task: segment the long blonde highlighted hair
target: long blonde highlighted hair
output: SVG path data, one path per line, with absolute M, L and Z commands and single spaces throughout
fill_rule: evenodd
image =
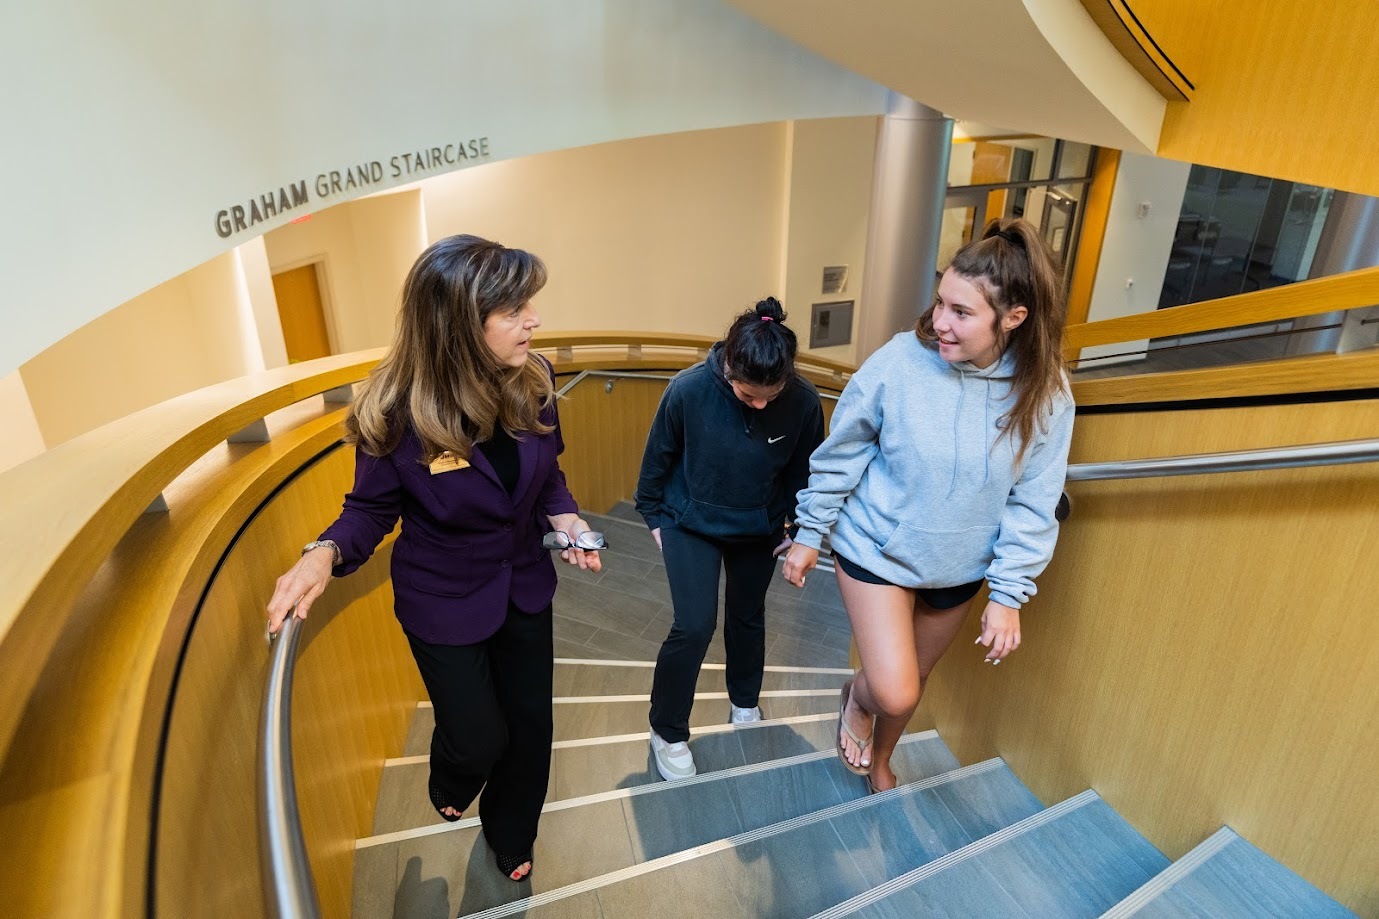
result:
M 426 462 L 447 451 L 467 460 L 474 443 L 489 440 L 498 424 L 515 436 L 523 432 L 543 434 L 553 429 L 541 420 L 541 413 L 555 399 L 547 363 L 533 353 L 519 369 L 502 363 L 484 341 L 484 322 L 492 313 L 520 308 L 545 286 L 547 275 L 544 263 L 533 254 L 470 235 L 456 235 L 437 241 L 422 253 L 406 277 L 394 344 L 364 383 L 347 419 L 348 441 L 377 457 L 395 450 L 407 426 L 419 437 Z
M 979 237 L 960 247 L 948 268 L 977 287 L 995 312 L 993 329 L 1000 354 L 1013 347 L 1016 364 L 1012 380 L 1017 400 L 1002 418 L 1002 437 L 1013 429 L 1018 436 L 1017 463 L 1022 460 L 1026 449 L 1052 408 L 1056 394 L 1064 389 L 1065 379 L 1061 345 L 1066 315 L 1061 279 L 1056 260 L 1032 224 L 1022 219 L 990 220 Z M 932 344 L 938 340 L 933 327 L 933 304 L 918 319 L 914 331 L 921 341 Z M 1006 333 L 1000 321 L 1016 304 L 1026 306 L 1027 316 L 1019 326 Z

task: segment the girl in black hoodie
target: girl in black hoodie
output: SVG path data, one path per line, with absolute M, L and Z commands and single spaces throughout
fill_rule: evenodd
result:
M 817 390 L 794 371 L 797 341 L 779 301 L 769 297 L 735 319 L 724 341 L 714 344 L 706 360 L 679 373 L 666 388 L 650 431 L 636 491 L 636 505 L 662 549 L 674 607 L 674 623 L 658 655 L 651 700 L 651 744 L 659 772 L 668 780 L 695 775 L 694 761 L 687 745 L 695 684 L 717 621 L 719 572 L 726 571 L 725 614 L 726 678 L 733 724 L 761 720 L 758 703 L 765 658 L 764 601 L 778 554 L 791 545 L 785 529 L 794 512 L 795 495 L 808 481 L 810 455 L 824 437 L 823 415 Z

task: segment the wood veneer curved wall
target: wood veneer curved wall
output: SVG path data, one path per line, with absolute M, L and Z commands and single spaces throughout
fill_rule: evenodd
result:
M 957 653 L 935 674 L 925 709 L 964 759 L 1003 754 L 1047 802 L 1090 783 L 1171 855 L 1224 821 L 1361 912 L 1379 910 L 1368 868 L 1379 854 L 1363 834 L 1377 804 L 1355 771 L 1379 755 L 1379 741 L 1367 720 L 1379 688 L 1370 646 L 1345 632 L 1357 603 L 1352 571 L 1373 563 L 1377 469 L 1364 466 L 1156 482 L 1082 483 L 1072 488 L 1078 506 L 1027 619 L 1030 640 L 1010 668 L 990 672 Z M 252 761 L 266 649 L 258 625 L 273 577 L 335 511 L 351 477 L 348 451 L 338 450 L 340 411 L 300 407 L 269 444 L 222 445 L 162 483 L 174 510 L 83 539 L 111 544 L 103 559 L 55 547 L 53 568 L 39 581 L 80 580 L 42 590 L 76 599 L 41 611 L 54 619 L 52 638 L 27 665 L 31 692 L 1 697 L 12 727 L 0 766 L 0 830 L 12 843 L 0 855 L 0 895 L 13 915 L 137 916 L 151 901 L 159 915 L 255 915 L 260 908 Z M 342 915 L 348 905 L 353 839 L 367 833 L 380 759 L 397 751 L 408 711 L 421 692 L 391 615 L 385 549 L 366 570 L 334 585 L 308 624 L 293 712 L 302 813 L 323 904 Z M 1074 459 L 1090 461 L 1379 435 L 1379 405 L 1372 401 L 1086 416 L 1078 422 Z M 594 510 L 628 494 L 661 381 L 584 381 L 562 405 L 571 486 Z M 679 357 L 603 349 L 556 360 L 563 376 L 590 367 L 671 371 L 696 359 Z M 68 513 L 94 526 L 120 518 L 98 487 L 73 489 Z M 187 420 L 197 437 L 223 436 L 260 402 L 248 395 L 213 422 Z M 1103 394 L 1124 380 L 1078 384 L 1085 402 L 1134 400 L 1134 392 Z M 112 486 L 130 506 L 155 479 L 132 472 Z M 148 886 L 154 788 L 160 789 L 154 886 Z M 161 427 L 173 456 L 186 455 L 189 435 Z M 161 784 L 154 783 L 165 715 L 168 731 Z M 815 382 L 839 384 L 842 372 L 821 367 Z M 63 470 L 78 462 L 69 451 L 52 460 Z M 49 501 L 59 500 L 61 484 L 47 483 Z
M 929 682 L 920 717 L 936 726 L 963 763 L 999 754 L 1047 805 L 1091 786 L 1167 855 L 1177 858 L 1224 823 L 1362 915 L 1378 915 L 1379 799 L 1372 777 L 1379 754 L 1379 654 L 1369 636 L 1376 608 L 1367 584 L 1379 560 L 1379 464 L 1370 464 L 1144 480 L 1071 483 L 1073 514 L 1061 529 L 1058 549 L 1022 619 L 1023 645 L 1001 668 L 984 667 L 970 645 L 980 631 L 978 607 Z M 1379 437 L 1379 399 L 1323 403 L 1090 415 L 1077 418 L 1072 460 L 1091 462 Z
M 11 915 L 104 917 L 139 915 L 255 915 L 261 909 L 253 758 L 267 650 L 259 623 L 273 580 L 336 512 L 352 478 L 349 451 L 337 451 L 343 412 L 310 396 L 364 377 L 381 352 L 333 357 L 211 387 L 104 427 L 0 476 L 0 498 L 7 512 L 0 550 L 0 834 L 15 842 L 0 849 L 0 900 Z M 395 750 L 421 687 L 391 616 L 386 546 L 367 570 L 334 585 L 307 627 L 294 703 L 299 793 L 308 845 L 328 915 L 348 912 L 353 840 L 367 834 L 381 760 Z M 598 381 L 586 382 L 567 402 L 567 428 L 591 453 L 569 453 L 572 486 L 610 503 L 630 493 L 629 462 L 609 464 L 610 444 L 643 440 L 663 382 L 625 380 L 608 393 Z M 673 372 L 695 361 L 711 341 L 687 336 L 588 333 L 543 339 L 563 378 L 590 367 Z M 266 414 L 269 442 L 225 444 L 224 439 Z M 820 361 L 808 372 L 823 384 L 844 379 L 848 368 Z M 171 510 L 141 514 L 161 494 Z M 609 410 L 631 393 L 637 404 Z

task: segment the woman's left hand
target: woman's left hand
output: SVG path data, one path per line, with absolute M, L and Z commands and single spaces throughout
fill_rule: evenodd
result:
M 598 550 L 582 550 L 573 545 L 560 551 L 560 557 L 567 562 L 580 568 L 597 572 L 601 570 L 601 560 Z M 562 514 L 547 517 L 554 530 L 566 533 L 572 543 L 577 540 L 582 533 L 590 531 L 589 524 L 576 514 Z
M 1019 647 L 1021 639 L 1019 611 L 990 600 L 985 608 L 982 617 L 982 633 L 976 642 L 991 649 L 984 659 L 995 664 Z

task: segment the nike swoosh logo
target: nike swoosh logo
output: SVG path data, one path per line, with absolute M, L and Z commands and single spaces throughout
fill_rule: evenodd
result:
M 774 438 L 768 438 L 767 443 L 769 444 L 773 444 L 783 439 L 787 435 L 781 435 Z

